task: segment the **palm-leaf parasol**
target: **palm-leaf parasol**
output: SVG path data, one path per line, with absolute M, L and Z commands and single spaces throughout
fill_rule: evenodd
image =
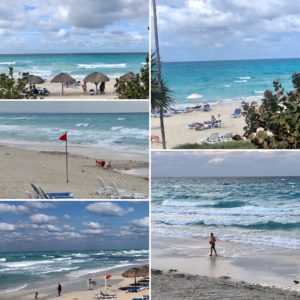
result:
M 57 75 L 51 80 L 51 83 L 62 83 L 62 95 L 64 95 L 64 91 L 63 88 L 64 84 L 72 84 L 76 82 L 76 80 L 68 74 L 64 73 L 61 73 Z

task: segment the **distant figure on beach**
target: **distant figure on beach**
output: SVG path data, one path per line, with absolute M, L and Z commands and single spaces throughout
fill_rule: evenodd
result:
M 36 290 L 34 299 L 38 299 L 38 292 Z
M 211 118 L 211 123 L 215 123 L 216 121 L 216 119 L 214 115 L 212 115 Z
M 99 166 L 104 168 L 105 164 L 105 161 L 103 160 L 96 160 L 96 164 L 99 165 Z
M 82 85 L 82 88 L 85 95 L 87 92 L 87 85 L 85 81 Z
M 210 235 L 210 240 L 209 242 L 211 246 L 211 251 L 210 256 L 212 256 L 212 251 L 214 250 L 215 255 L 217 256 L 217 253 L 215 247 L 216 242 L 216 238 L 212 232 Z
M 62 296 L 61 295 L 62 287 L 60 283 L 58 283 L 57 292 L 58 290 L 58 297 Z
M 111 161 L 109 161 L 109 162 L 105 168 L 108 169 L 112 169 Z
M 105 82 L 101 82 L 100 87 L 100 93 L 103 94 L 105 93 Z

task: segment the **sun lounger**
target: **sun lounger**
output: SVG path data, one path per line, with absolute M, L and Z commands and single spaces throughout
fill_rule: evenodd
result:
M 117 299 L 117 295 L 115 294 L 110 294 L 104 293 L 100 290 L 99 294 L 97 296 L 98 299 Z
M 126 293 L 137 293 L 145 289 L 146 288 L 140 287 L 134 286 L 136 287 L 129 287 L 126 291 Z
M 219 133 L 212 133 L 211 136 L 204 139 L 199 139 L 198 142 L 200 144 L 206 143 L 209 144 L 213 144 L 221 141 L 221 138 Z
M 89 91 L 89 95 L 96 95 L 96 91 L 94 89 L 90 89 Z
M 114 188 L 112 186 L 106 185 L 101 177 L 98 177 L 99 188 L 98 188 L 97 192 L 99 195 L 103 195 L 110 196 L 115 193 Z
M 147 295 L 143 295 L 142 297 L 134 298 L 131 300 L 149 300 L 149 296 Z
M 226 133 L 219 139 L 222 139 L 220 140 L 224 142 L 231 141 L 232 141 L 232 135 L 233 137 L 232 133 Z
M 114 193 L 111 197 L 111 198 L 116 199 L 144 199 L 147 197 L 143 194 L 137 193 L 131 193 L 124 189 L 119 189 L 116 184 L 115 182 L 112 182 L 113 191 Z
M 233 114 L 232 113 L 233 118 L 237 118 L 241 117 L 241 109 L 240 108 L 236 108 Z
M 211 110 L 211 108 L 209 104 L 205 104 L 203 108 L 203 111 L 207 112 Z
M 37 199 L 67 199 L 74 198 L 73 194 L 70 192 L 63 192 L 47 193 L 40 187 L 37 186 L 31 183 L 31 185 L 33 189 L 32 198 Z

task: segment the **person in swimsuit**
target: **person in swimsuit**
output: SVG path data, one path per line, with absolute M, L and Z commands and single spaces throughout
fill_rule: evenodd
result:
M 210 240 L 209 242 L 211 246 L 211 251 L 210 256 L 212 256 L 212 251 L 214 251 L 214 252 L 217 257 L 217 253 L 215 247 L 216 242 L 216 238 L 212 232 L 210 235 Z

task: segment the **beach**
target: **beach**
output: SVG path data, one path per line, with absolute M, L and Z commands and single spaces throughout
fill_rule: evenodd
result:
M 213 133 L 218 133 L 222 134 L 229 133 L 243 135 L 244 133 L 243 129 L 246 125 L 243 115 L 239 118 L 233 118 L 232 115 L 236 108 L 241 108 L 240 102 L 233 102 L 229 103 L 222 103 L 211 106 L 212 110 L 208 112 L 198 111 L 194 111 L 189 113 L 173 114 L 169 117 L 164 118 L 167 148 L 170 149 L 182 144 L 189 143 L 197 143 L 199 139 L 203 139 L 208 137 Z M 220 128 L 214 128 L 205 130 L 197 131 L 187 128 L 187 125 L 196 122 L 202 123 L 205 121 L 210 121 L 212 114 L 217 118 L 219 113 L 221 116 L 222 123 Z M 161 141 L 160 118 L 151 117 L 151 134 L 159 136 Z M 156 142 L 152 142 L 152 149 L 161 149 L 162 147 L 161 143 Z
M 69 183 L 66 183 L 66 162 L 65 153 L 61 150 L 57 152 L 55 148 L 50 151 L 48 147 L 40 147 L 39 150 L 32 150 L 32 146 L 19 145 L 14 147 L 5 145 L 0 147 L 0 168 L 5 171 L 1 172 L 0 177 L 1 186 L 0 197 L 3 199 L 24 199 L 29 198 L 25 191 L 31 191 L 31 183 L 41 186 L 46 192 L 72 192 L 75 198 L 84 199 L 102 199 L 108 197 L 97 193 L 99 186 L 98 177 L 101 177 L 105 183 L 110 185 L 113 180 L 119 188 L 125 189 L 130 192 L 142 193 L 148 195 L 149 184 L 148 175 L 148 155 L 144 154 L 120 152 L 107 149 L 100 149 L 98 148 L 90 149 L 90 154 L 87 149 L 83 147 L 70 147 L 69 151 L 75 153 L 69 155 Z M 95 163 L 95 158 L 108 161 L 112 161 L 113 170 L 107 170 L 100 167 Z M 138 176 L 126 174 L 125 170 L 138 170 Z M 83 153 L 89 153 L 84 156 Z
M 104 292 L 105 291 L 104 284 L 104 278 L 105 274 L 103 273 L 98 273 L 92 274 L 91 278 L 100 278 L 97 280 L 97 285 L 88 291 L 87 284 L 87 276 L 75 280 L 63 281 L 60 282 L 62 286 L 62 293 L 60 299 L 71 300 L 96 300 L 100 289 Z M 108 288 L 106 292 L 110 294 L 117 294 L 117 299 L 124 300 L 130 300 L 135 297 L 140 297 L 144 295 L 149 295 L 149 291 L 148 289 L 135 293 L 128 293 L 118 288 L 123 287 L 127 287 L 134 282 L 134 278 L 125 278 L 120 275 L 129 268 L 120 268 L 116 270 L 109 271 L 112 276 L 112 279 L 107 281 Z M 1 299 L 6 300 L 18 299 L 23 300 L 29 300 L 34 299 L 35 292 L 38 291 L 38 299 L 50 300 L 57 299 L 57 284 L 51 284 L 51 285 L 44 283 L 44 286 L 33 289 L 26 289 L 14 292 L 1 294 Z M 141 277 L 136 279 L 142 279 Z
M 45 88 L 50 91 L 50 96 L 39 96 L 36 98 L 51 99 L 62 99 L 66 100 L 81 99 L 87 99 L 91 100 L 96 99 L 117 99 L 117 95 L 116 95 L 114 86 L 116 82 L 115 78 L 111 80 L 105 84 L 105 94 L 89 95 L 89 89 L 95 89 L 95 83 L 87 83 L 87 92 L 88 93 L 84 94 L 81 84 L 77 86 L 70 86 L 68 87 L 64 86 L 64 94 L 62 95 L 62 83 L 52 83 L 48 81 L 42 84 L 36 84 L 36 87 L 41 89 Z M 98 87 L 99 90 L 99 84 Z
M 164 274 L 158 274 L 161 272 L 152 272 L 152 299 L 181 299 L 185 298 L 194 299 L 288 299 L 299 299 L 300 295 L 300 290 L 298 286 L 294 284 L 293 280 L 299 280 L 299 251 L 291 252 L 290 251 L 266 248 L 263 254 L 260 249 L 256 254 L 257 247 L 250 246 L 249 244 L 247 248 L 253 251 L 252 255 L 230 256 L 224 254 L 244 247 L 237 243 L 221 242 L 217 243 L 217 249 L 220 255 L 216 257 L 209 257 L 209 247 L 208 240 L 191 238 L 177 238 L 159 237 L 157 236 L 152 239 L 152 268 L 156 270 L 162 270 Z

